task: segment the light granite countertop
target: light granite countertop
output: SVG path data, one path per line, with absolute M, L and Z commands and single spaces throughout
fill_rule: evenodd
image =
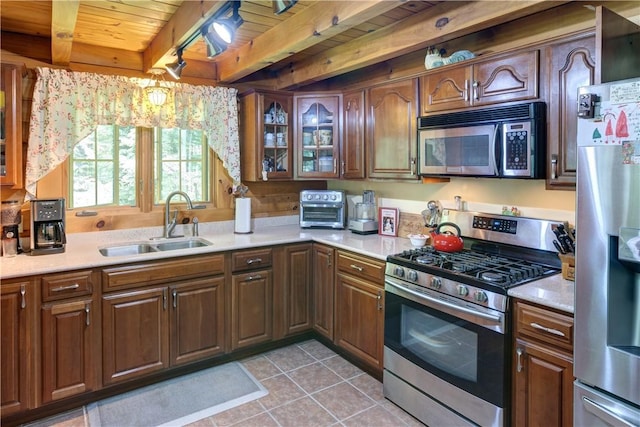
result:
M 194 255 L 308 241 L 322 243 L 368 256 L 384 261 L 386 257 L 412 248 L 409 239 L 375 234 L 361 235 L 344 230 L 300 229 L 297 216 L 254 219 L 251 234 L 234 234 L 232 221 L 200 223 L 200 237 L 212 243 L 210 246 L 161 252 L 154 252 L 136 255 L 105 257 L 99 252 L 99 248 L 116 244 L 146 241 L 162 234 L 162 227 L 152 227 L 139 229 L 68 234 L 65 253 L 35 256 L 20 254 L 14 257 L 0 257 L 0 280 L 39 274 L 47 274 L 66 271 L 153 260 L 190 255 Z M 552 307 L 573 314 L 573 282 L 564 280 L 559 274 L 508 290 L 510 296 Z M 176 233 L 190 234 L 190 226 L 177 226 Z

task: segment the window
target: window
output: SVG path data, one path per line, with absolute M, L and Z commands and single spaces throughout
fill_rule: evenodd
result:
M 153 129 L 104 125 L 99 127 L 76 145 L 69 159 L 69 185 L 68 208 L 125 207 L 140 207 L 145 191 L 149 193 L 146 197 L 150 199 L 153 194 L 153 204 L 162 204 L 170 192 L 177 190 L 185 191 L 194 202 L 209 202 L 213 199 L 210 190 L 210 167 L 212 155 L 202 131 L 174 129 Z M 148 163 L 153 162 L 153 167 L 144 165 L 142 159 L 148 159 Z M 154 182 L 152 188 L 141 184 L 145 182 Z
M 155 128 L 154 148 L 155 158 L 154 165 L 155 203 L 162 203 L 172 191 L 179 190 L 186 192 L 193 201 L 209 201 L 208 192 L 209 184 L 208 163 L 208 146 L 202 131 L 175 129 L 167 129 Z
M 98 126 L 96 130 L 76 145 L 70 158 L 70 198 L 67 205 L 71 208 L 78 207 L 103 206 L 136 206 L 136 129 L 132 127 L 106 126 Z

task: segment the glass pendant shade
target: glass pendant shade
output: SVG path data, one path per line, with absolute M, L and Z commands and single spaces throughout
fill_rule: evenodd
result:
M 143 89 L 149 101 L 152 105 L 159 106 L 163 105 L 166 101 L 170 91 L 170 88 L 161 85 L 158 76 L 163 76 L 165 70 L 155 68 L 150 71 L 153 75 L 151 84 Z

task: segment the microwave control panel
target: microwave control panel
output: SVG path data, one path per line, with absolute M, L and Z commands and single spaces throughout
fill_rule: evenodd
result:
M 531 155 L 531 122 L 518 122 L 516 123 L 503 123 L 503 168 L 505 175 L 512 176 L 530 176 L 531 167 L 529 159 Z

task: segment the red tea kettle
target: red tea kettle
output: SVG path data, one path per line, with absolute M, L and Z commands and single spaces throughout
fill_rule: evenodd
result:
M 455 224 L 450 222 L 442 222 L 431 234 L 432 245 L 436 250 L 446 252 L 457 252 L 462 250 L 464 245 L 463 240 L 460 236 L 461 232 L 459 227 Z M 452 227 L 456 230 L 456 234 L 454 234 L 450 231 L 445 231 L 441 233 L 440 230 L 444 227 Z

